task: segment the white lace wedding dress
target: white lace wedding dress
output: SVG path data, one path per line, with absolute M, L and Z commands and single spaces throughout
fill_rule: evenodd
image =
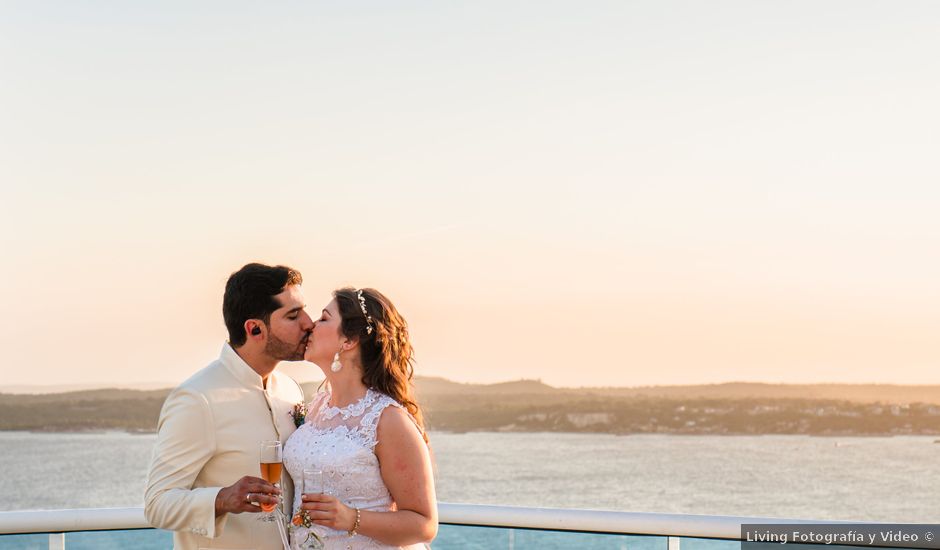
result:
M 284 446 L 283 463 L 293 480 L 295 490 L 293 510 L 300 510 L 303 473 L 303 469 L 317 469 L 323 471 L 323 483 L 326 490 L 348 506 L 358 508 L 363 511 L 387 512 L 392 510 L 392 499 L 381 477 L 379 463 L 374 451 L 377 442 L 376 431 L 381 412 L 388 406 L 402 406 L 390 397 L 370 388 L 362 399 L 346 407 L 340 408 L 328 406 L 330 394 L 326 392 L 318 393 L 309 405 L 305 423 L 292 434 Z M 429 548 L 424 544 L 401 547 L 388 546 L 368 537 L 357 534 L 350 538 L 346 532 L 315 525 L 313 528 L 323 541 L 325 550 L 395 549 L 399 548 L 418 549 Z M 309 531 L 303 527 L 295 527 L 291 534 L 291 545 L 293 550 L 302 550 Z

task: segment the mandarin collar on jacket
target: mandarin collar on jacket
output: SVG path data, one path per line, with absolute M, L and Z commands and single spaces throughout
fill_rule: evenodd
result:
M 264 386 L 261 376 L 248 365 L 236 352 L 231 346 L 229 342 L 224 342 L 220 356 L 220 360 L 223 364 L 236 378 L 240 382 L 248 388 L 264 391 Z M 269 387 L 274 376 L 268 376 Z

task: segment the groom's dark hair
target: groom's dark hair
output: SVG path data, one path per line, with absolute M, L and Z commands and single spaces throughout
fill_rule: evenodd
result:
M 248 319 L 260 319 L 268 326 L 271 313 L 283 306 L 275 297 L 289 285 L 302 284 L 302 277 L 300 272 L 284 265 L 270 266 L 258 263 L 249 263 L 230 275 L 226 284 L 223 302 L 223 318 L 228 331 L 230 344 L 234 347 L 240 347 L 246 342 L 247 336 L 244 325 Z

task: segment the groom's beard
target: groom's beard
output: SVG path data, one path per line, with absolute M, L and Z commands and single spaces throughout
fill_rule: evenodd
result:
M 298 361 L 303 359 L 305 348 L 305 340 L 295 345 L 292 345 L 278 338 L 270 333 L 264 352 L 269 356 L 279 361 Z

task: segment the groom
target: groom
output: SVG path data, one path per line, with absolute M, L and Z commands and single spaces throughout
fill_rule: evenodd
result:
M 174 549 L 196 550 L 203 547 L 234 549 L 278 549 L 282 547 L 275 522 L 257 522 L 258 514 L 243 512 L 261 512 L 260 504 L 275 504 L 281 491 L 260 477 L 260 442 L 277 439 L 283 444 L 296 427 L 290 411 L 304 399 L 301 388 L 289 377 L 274 370 L 280 361 L 301 361 L 314 322 L 304 310 L 301 274 L 291 268 L 251 263 L 229 276 L 223 300 L 223 315 L 230 339 L 223 346 L 220 357 L 176 388 L 165 401 L 158 424 L 158 433 L 145 494 L 145 516 L 154 527 L 174 531 Z M 289 514 L 293 496 L 289 477 L 285 476 L 282 495 Z

